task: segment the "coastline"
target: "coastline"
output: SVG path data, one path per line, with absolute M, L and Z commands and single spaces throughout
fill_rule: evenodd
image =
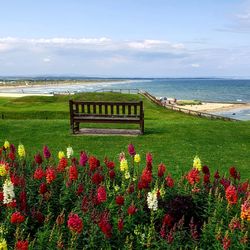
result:
M 238 103 L 240 104 L 233 103 L 207 102 L 202 102 L 201 104 L 195 105 L 185 105 L 179 106 L 181 105 L 174 105 L 177 107 L 184 108 L 195 111 L 208 112 L 220 112 L 233 110 L 237 109 L 241 110 L 246 109 L 250 109 L 250 103 Z

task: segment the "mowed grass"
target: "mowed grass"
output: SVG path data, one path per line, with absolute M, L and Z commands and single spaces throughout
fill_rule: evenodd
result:
M 6 139 L 17 145 L 20 142 L 24 144 L 28 153 L 28 157 L 32 157 L 32 154 L 42 150 L 43 145 L 49 145 L 55 158 L 59 150 L 64 150 L 68 145 L 72 145 L 77 157 L 80 150 L 84 150 L 102 159 L 106 156 L 116 160 L 121 151 L 127 152 L 127 146 L 130 142 L 134 144 L 138 153 L 144 157 L 147 151 L 153 154 L 154 167 L 156 168 L 158 164 L 162 162 L 166 164 L 168 171 L 175 176 L 190 169 L 194 156 L 197 155 L 201 158 L 203 164 L 208 166 L 213 170 L 218 170 L 222 174 L 228 171 L 228 167 L 235 166 L 241 171 L 242 180 L 250 178 L 250 122 L 231 122 L 194 117 L 159 107 L 138 95 L 131 95 L 112 93 L 87 93 L 74 96 L 36 97 L 10 98 L 0 98 L 0 115 L 3 114 L 5 119 L 0 120 L 0 144 Z M 72 136 L 69 125 L 69 114 L 68 101 L 70 98 L 84 100 L 127 101 L 144 100 L 145 122 L 145 135 L 136 137 L 126 136 Z M 114 127 L 115 125 L 104 124 L 103 127 Z M 145 161 L 143 157 L 141 167 L 144 167 Z M 117 127 L 130 127 L 126 125 L 120 125 Z

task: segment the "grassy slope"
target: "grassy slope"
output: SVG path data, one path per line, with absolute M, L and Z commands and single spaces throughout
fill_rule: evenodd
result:
M 69 129 L 68 108 L 68 96 L 56 97 L 27 97 L 14 99 L 6 98 L 0 98 L 0 115 L 3 113 L 6 117 L 12 119 L 0 120 L 0 144 L 6 139 L 16 144 L 22 142 L 28 150 L 33 153 L 41 149 L 45 143 L 53 150 L 54 155 L 60 150 L 64 149 L 67 145 L 71 144 L 77 153 L 80 150 L 85 150 L 101 158 L 105 155 L 116 158 L 119 152 L 123 151 L 127 152 L 127 144 L 131 142 L 135 145 L 139 153 L 143 154 L 149 151 L 153 153 L 155 165 L 163 161 L 166 165 L 171 173 L 176 174 L 180 171 L 185 171 L 190 168 L 194 156 L 198 154 L 204 164 L 209 165 L 213 170 L 220 169 L 223 174 L 230 166 L 234 165 L 240 170 L 243 178 L 245 179 L 250 177 L 249 169 L 250 163 L 249 150 L 250 152 L 250 122 L 228 122 L 198 118 L 167 110 L 161 107 L 158 107 L 144 99 L 145 113 L 145 135 L 136 137 L 98 136 L 72 136 Z M 141 97 L 135 95 L 105 94 L 88 93 L 87 94 L 75 96 L 76 99 L 95 100 L 111 100 L 115 101 L 130 100 L 137 100 Z

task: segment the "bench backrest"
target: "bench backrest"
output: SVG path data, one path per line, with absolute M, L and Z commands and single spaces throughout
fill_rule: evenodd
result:
M 76 101 L 70 100 L 69 102 L 70 108 L 70 112 L 71 116 L 114 116 L 139 117 L 143 117 L 143 103 L 142 101 L 134 102 L 115 102 L 93 101 Z

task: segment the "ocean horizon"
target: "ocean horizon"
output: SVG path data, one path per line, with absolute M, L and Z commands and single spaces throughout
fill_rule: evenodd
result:
M 239 103 L 250 102 L 250 79 L 220 78 L 96 78 L 88 78 L 82 77 L 81 79 L 72 77 L 59 78 L 55 77 L 51 78 L 47 77 L 35 78 L 41 80 L 54 80 L 52 79 L 61 80 L 74 80 L 74 84 L 64 84 L 40 86 L 26 86 L 23 88 L 16 88 L 13 84 L 13 88 L 1 88 L 0 92 L 23 93 L 43 94 L 68 92 L 72 93 L 89 92 L 104 88 L 113 89 L 139 89 L 147 91 L 157 97 L 163 97 L 174 98 L 184 100 L 196 100 L 212 102 L 234 102 Z M 218 114 L 243 120 L 250 120 L 250 112 L 249 108 L 244 110 L 228 111 L 219 112 Z M 77 80 L 99 79 L 99 83 L 81 84 L 77 83 Z M 27 77 L 26 79 L 32 79 Z

